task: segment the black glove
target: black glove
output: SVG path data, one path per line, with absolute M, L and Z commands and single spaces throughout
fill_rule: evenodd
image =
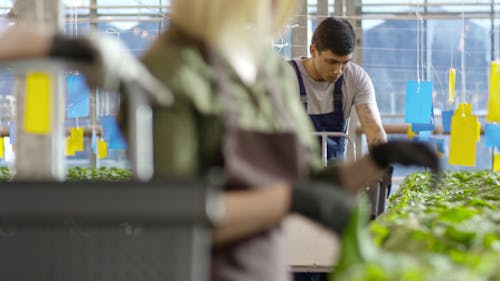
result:
M 381 192 L 383 191 L 385 197 L 389 197 L 392 187 L 392 180 L 393 170 L 394 170 L 393 166 L 389 166 L 386 170 L 386 172 L 383 177 L 381 182 L 381 186 L 382 188 Z
M 292 193 L 291 211 L 296 212 L 318 223 L 339 233 L 343 231 L 348 222 L 350 214 L 355 206 L 354 196 L 337 187 L 330 183 L 317 181 L 306 181 L 295 184 Z
M 434 173 L 438 173 L 440 169 L 440 163 L 437 155 L 432 148 L 425 143 L 405 140 L 396 140 L 375 146 L 371 149 L 370 154 L 379 167 L 384 169 L 392 164 L 413 165 L 429 167 Z
M 98 51 L 92 43 L 88 39 L 84 37 L 78 38 L 73 38 L 65 36 L 62 34 L 56 34 L 53 39 L 52 45 L 49 53 L 49 57 L 57 58 L 62 59 L 80 62 L 95 63 L 98 59 L 97 57 Z

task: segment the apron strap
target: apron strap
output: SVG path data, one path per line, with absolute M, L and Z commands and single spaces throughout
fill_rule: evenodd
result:
M 288 113 L 285 105 L 284 105 L 282 96 L 279 93 L 276 83 L 274 83 L 273 79 L 269 73 L 268 69 L 265 66 L 262 71 L 264 77 L 264 81 L 266 85 L 267 93 L 270 98 L 273 108 L 277 114 L 284 128 L 290 131 L 296 131 L 289 113 Z
M 222 60 L 219 54 L 214 51 L 213 49 L 209 48 L 208 53 L 209 64 L 215 69 L 215 86 L 221 95 L 221 100 L 223 108 L 223 114 L 224 122 L 228 128 L 235 128 L 239 126 L 237 122 L 239 115 L 237 110 L 236 101 L 233 95 L 231 94 L 229 89 L 230 81 L 229 77 L 226 71 L 226 67 L 222 64 Z

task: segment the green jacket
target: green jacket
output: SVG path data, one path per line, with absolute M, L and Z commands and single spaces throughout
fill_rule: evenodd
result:
M 223 125 L 221 97 L 215 89 L 214 78 L 216 74 L 212 67 L 206 62 L 200 49 L 200 44 L 171 27 L 166 33 L 162 34 L 143 57 L 143 62 L 150 71 L 171 90 L 176 100 L 172 106 L 155 110 L 154 126 L 155 134 L 155 177 L 187 177 L 201 175 L 209 169 L 217 166 L 222 167 L 221 139 L 224 129 Z M 318 142 L 312 133 L 313 129 L 308 117 L 299 99 L 293 71 L 289 65 L 270 48 L 265 59 L 267 68 L 282 95 L 286 107 L 293 120 L 301 142 L 309 151 L 308 159 L 313 175 L 322 174 L 318 150 Z M 253 129 L 264 132 L 277 132 L 283 129 L 276 114 L 273 110 L 265 90 L 264 80 L 258 78 L 255 84 L 246 86 L 230 68 L 231 89 L 239 106 L 240 116 L 238 123 L 242 128 Z M 337 181 L 335 171 L 326 173 L 332 180 Z

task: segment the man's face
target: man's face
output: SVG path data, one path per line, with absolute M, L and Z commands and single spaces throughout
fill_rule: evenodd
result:
M 329 50 L 323 50 L 322 52 L 318 52 L 314 45 L 311 45 L 310 51 L 312 55 L 313 65 L 317 74 L 320 78 L 322 80 L 330 82 L 335 82 L 343 73 L 352 59 L 352 53 L 344 56 L 339 56 L 335 54 Z

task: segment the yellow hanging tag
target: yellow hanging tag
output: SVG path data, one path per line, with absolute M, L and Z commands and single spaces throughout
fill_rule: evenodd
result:
M 494 154 L 493 169 L 493 171 L 500 171 L 500 154 Z
M 68 136 L 66 139 L 66 144 L 65 155 L 68 156 L 74 156 L 75 154 L 74 147 L 72 141 L 71 136 Z
M 41 72 L 34 72 L 26 74 L 26 85 L 24 126 L 24 130 L 27 132 L 37 134 L 51 134 L 52 107 L 51 109 L 52 101 L 52 82 L 49 75 Z
M 82 151 L 84 150 L 84 139 L 83 135 L 84 133 L 84 129 L 82 128 L 71 128 L 70 131 L 70 135 L 73 147 L 75 152 Z
M 98 158 L 100 159 L 109 157 L 108 156 L 108 145 L 104 140 L 100 139 L 98 141 Z
M 478 130 L 479 123 L 476 116 L 471 116 L 463 115 L 458 112 L 452 118 L 450 138 L 450 147 L 449 164 L 454 165 L 475 166 L 476 156 L 476 144 L 478 140 L 476 133 Z M 475 132 L 472 135 L 471 132 Z
M 4 138 L 2 137 L 0 137 L 0 159 L 3 159 L 4 155 Z
M 475 119 L 477 120 L 476 129 L 477 127 L 476 132 L 476 141 L 479 142 L 481 137 L 481 122 L 480 124 L 479 120 Z
M 487 115 L 486 120 L 490 122 L 500 122 L 500 61 L 492 61 L 490 65 L 490 75 L 489 88 L 488 111 Z
M 442 155 L 444 154 L 438 151 L 436 151 L 436 153 L 438 157 L 438 158 L 442 159 L 444 155 Z
M 464 116 L 472 116 L 472 104 L 465 103 L 462 103 L 458 104 L 457 108 L 455 111 L 454 115 L 456 114 Z
M 414 131 L 413 133 L 412 126 L 410 123 L 407 128 L 407 137 L 411 139 L 417 134 Z
M 456 69 L 451 67 L 449 70 L 449 98 L 449 102 L 454 102 L 455 96 L 455 90 L 456 74 Z

